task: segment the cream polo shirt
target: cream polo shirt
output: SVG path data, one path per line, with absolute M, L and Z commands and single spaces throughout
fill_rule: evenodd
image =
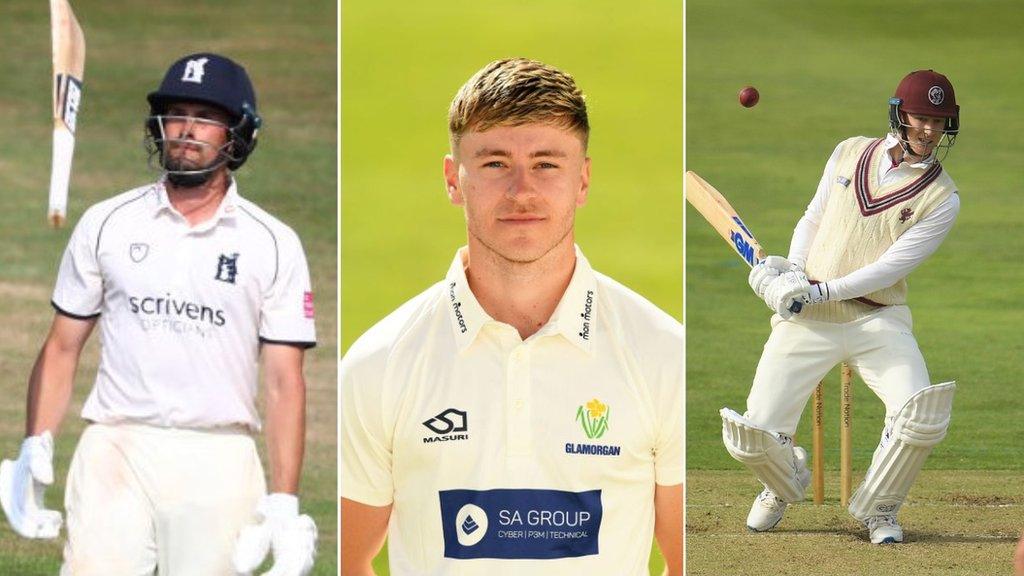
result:
M 101 356 L 95 384 L 84 405 L 82 418 L 101 423 L 133 422 L 166 427 L 204 428 L 242 425 L 258 431 L 260 424 L 255 404 L 260 341 L 309 347 L 315 345 L 314 309 L 306 260 L 298 236 L 287 226 L 238 195 L 234 182 L 212 219 L 193 227 L 171 206 L 162 182 L 129 191 L 90 207 L 76 225 L 62 260 L 51 303 L 59 314 L 82 319 L 99 317 Z
M 465 248 L 455 258 L 445 280 L 398 308 L 354 343 L 341 362 L 341 492 L 343 497 L 373 506 L 393 505 L 388 537 L 392 575 L 587 574 L 625 576 L 645 574 L 653 533 L 655 484 L 676 485 L 683 482 L 683 326 L 643 298 L 592 269 L 579 251 L 572 280 L 548 323 L 524 342 L 514 327 L 491 319 L 472 295 L 464 273 Z

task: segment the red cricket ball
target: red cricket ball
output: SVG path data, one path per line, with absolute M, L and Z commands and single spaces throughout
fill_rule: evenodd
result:
M 747 108 L 755 106 L 759 100 L 759 92 L 752 86 L 745 86 L 739 93 L 739 101 L 741 105 Z

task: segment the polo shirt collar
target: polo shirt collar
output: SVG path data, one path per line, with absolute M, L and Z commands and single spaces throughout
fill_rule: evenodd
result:
M 580 250 L 576 245 L 576 264 L 569 284 L 550 319 L 535 336 L 558 334 L 587 353 L 592 353 L 597 311 L 597 282 L 595 274 Z M 471 291 L 465 273 L 465 260 L 468 256 L 467 248 L 463 247 L 457 253 L 445 278 L 445 301 L 450 322 L 459 352 L 464 351 L 476 338 L 483 326 L 490 322 L 496 322 L 482 307 Z
M 568 341 L 588 353 L 592 353 L 596 318 L 598 314 L 597 287 L 597 280 L 594 272 L 578 246 L 576 246 L 576 262 L 573 275 L 567 288 L 548 323 Z
M 232 177 L 229 187 L 216 212 L 210 219 L 195 226 L 191 230 L 198 231 L 206 230 L 213 227 L 223 219 L 234 219 L 239 209 L 238 206 L 240 197 L 237 191 L 237 183 Z M 154 184 L 155 198 L 153 213 L 154 218 L 164 213 L 184 222 L 184 217 L 176 210 L 170 202 L 165 183 L 166 175 Z
M 484 310 L 471 291 L 465 273 L 465 261 L 468 256 L 468 247 L 463 247 L 458 250 L 446 276 L 444 289 L 446 306 L 459 353 L 466 349 L 476 338 L 484 324 L 493 320 Z

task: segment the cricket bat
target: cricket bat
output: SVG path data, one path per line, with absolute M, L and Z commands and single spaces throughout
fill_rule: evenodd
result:
M 76 121 L 81 102 L 85 57 L 85 41 L 83 32 L 67 0 L 50 0 L 53 73 L 53 115 L 54 121 L 52 162 L 49 195 L 48 220 L 53 227 L 59 227 L 65 223 L 69 183 L 75 142 Z
M 767 254 L 735 210 L 722 194 L 710 184 L 692 171 L 686 171 L 685 176 L 685 193 L 688 201 L 751 268 L 767 258 Z M 799 313 L 802 308 L 802 302 L 793 302 L 789 310 L 794 313 Z

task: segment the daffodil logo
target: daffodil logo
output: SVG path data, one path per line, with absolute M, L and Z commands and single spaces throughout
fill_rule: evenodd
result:
M 599 438 L 608 430 L 608 420 L 610 411 L 608 405 L 601 403 L 599 399 L 594 398 L 583 406 L 579 406 L 576 417 L 588 438 L 593 439 Z

